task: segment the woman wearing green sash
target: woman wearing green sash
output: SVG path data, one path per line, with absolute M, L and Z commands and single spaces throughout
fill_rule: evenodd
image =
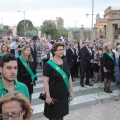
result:
M 54 43 L 52 48 L 51 50 L 53 57 L 53 59 L 48 61 L 44 67 L 43 74 L 44 90 L 46 94 L 46 97 L 44 111 L 44 115 L 51 120 L 63 120 L 63 117 L 69 113 L 69 102 L 71 99 L 72 101 L 74 96 L 73 92 L 72 81 L 70 74 L 69 67 L 67 64 L 66 60 L 62 60 L 61 57 L 63 56 L 64 52 L 64 45 L 61 43 Z
M 19 81 L 23 83 L 27 86 L 29 91 L 30 100 L 31 102 L 31 98 L 33 91 L 33 86 L 35 82 L 36 79 L 37 81 L 36 71 L 34 66 L 34 62 L 31 54 L 30 46 L 24 46 L 22 49 L 22 55 L 17 58 L 18 66 L 18 73 L 17 77 L 18 81 Z
M 103 65 L 104 77 L 104 92 L 109 93 L 113 93 L 110 87 L 111 87 L 111 81 L 113 78 L 114 72 L 114 68 L 116 63 L 115 62 L 115 56 L 113 52 L 112 51 L 112 44 L 110 43 L 106 43 L 105 48 L 105 53 L 103 55 L 102 61 Z

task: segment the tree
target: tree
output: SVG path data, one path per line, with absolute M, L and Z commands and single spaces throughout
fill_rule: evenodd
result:
M 66 38 L 67 38 L 68 34 L 68 30 L 64 29 L 63 30 L 59 30 L 58 32 L 60 37 L 61 35 Z
M 4 25 L 4 29 L 9 30 L 11 29 L 10 26 L 6 25 Z
M 41 27 L 42 34 L 44 34 L 45 33 L 48 37 L 49 33 L 52 37 L 55 37 L 55 33 L 56 34 L 58 30 L 57 30 L 55 25 L 51 20 L 47 20 L 45 21 L 44 21 L 42 26 Z
M 24 36 L 24 20 L 22 20 L 18 23 L 17 28 L 17 35 L 22 36 Z M 25 31 L 27 35 L 28 31 L 33 31 L 31 30 L 35 29 L 33 26 L 32 22 L 29 20 L 25 20 Z M 37 29 L 36 28 L 36 30 L 37 30 Z
M 1 27 L 0 30 L 0 34 L 5 36 L 6 35 L 12 34 L 12 30 L 10 26 L 6 25 L 5 25 Z

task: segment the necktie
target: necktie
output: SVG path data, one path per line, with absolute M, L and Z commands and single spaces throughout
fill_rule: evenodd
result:
M 88 45 L 88 50 L 90 54 L 91 56 L 92 54 L 92 52 L 90 47 Z
M 74 54 L 74 48 L 72 48 L 73 56 Z
M 78 57 L 78 49 L 76 49 L 76 53 Z

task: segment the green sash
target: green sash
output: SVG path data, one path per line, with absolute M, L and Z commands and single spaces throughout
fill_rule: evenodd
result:
M 112 54 L 108 52 L 104 52 L 113 60 L 114 65 L 115 65 L 115 61 Z M 114 74 L 116 71 L 115 66 L 114 68 Z
M 115 65 L 115 61 L 111 53 L 107 52 L 105 52 L 113 61 Z
M 69 84 L 69 80 L 68 77 L 64 71 L 55 63 L 51 60 L 50 59 L 47 63 L 53 67 L 62 77 L 65 83 L 69 94 L 70 94 Z M 68 97 L 68 101 L 70 101 L 70 97 Z
M 29 73 L 30 73 L 31 77 L 33 83 L 34 81 L 37 76 L 38 75 L 34 74 L 30 67 L 28 66 L 27 62 L 22 59 L 22 55 L 20 55 L 19 58 L 26 69 Z
M 4 54 L 0 53 L 0 57 L 4 56 L 2 55 Z

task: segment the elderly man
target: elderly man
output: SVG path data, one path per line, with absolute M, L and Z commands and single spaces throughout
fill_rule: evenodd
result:
M 92 60 L 93 62 L 94 55 L 91 48 L 89 46 L 90 41 L 88 39 L 84 42 L 85 46 L 81 48 L 81 65 L 80 63 L 81 67 L 81 73 L 80 86 L 83 87 L 84 87 L 84 76 L 86 72 L 86 80 L 85 85 L 93 86 L 94 85 L 90 84 L 89 79 L 90 71 L 90 67 Z

